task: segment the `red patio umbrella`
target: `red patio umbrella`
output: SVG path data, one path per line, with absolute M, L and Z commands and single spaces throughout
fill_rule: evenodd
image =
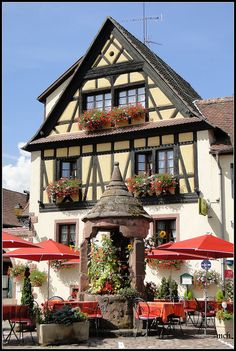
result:
M 10 248 L 31 247 L 35 247 L 40 248 L 41 246 L 37 244 L 34 244 L 23 239 L 15 235 L 10 234 L 4 231 L 2 231 L 2 248 Z
M 146 250 L 145 253 L 146 258 L 164 260 L 203 260 L 207 258 L 207 256 L 205 255 L 201 255 L 186 253 L 182 253 L 174 251 L 169 251 L 159 250 L 159 246 L 158 249 L 156 249 Z
M 40 242 L 41 248 L 23 248 L 19 249 L 3 254 L 3 256 L 8 257 L 19 258 L 28 260 L 41 261 L 49 261 L 48 264 L 48 299 L 49 297 L 49 289 L 50 267 L 50 260 L 70 259 L 79 257 L 79 252 L 74 250 L 68 246 L 57 242 L 51 239 L 44 241 Z
M 70 265 L 79 264 L 80 262 L 80 258 L 76 258 L 67 260 L 66 261 L 61 263 L 61 265 Z
M 217 237 L 210 234 L 206 234 L 204 235 L 185 240 L 180 241 L 173 243 L 169 243 L 158 246 L 158 250 L 163 250 L 174 251 L 184 253 L 204 255 L 205 257 L 212 258 L 225 258 L 234 256 L 234 245 L 230 242 Z
M 204 235 L 185 240 L 173 243 L 169 243 L 158 246 L 158 248 L 164 252 L 164 250 L 171 252 L 173 251 L 183 253 L 195 254 L 204 255 L 209 259 L 213 258 L 217 259 L 218 258 L 225 258 L 234 256 L 234 246 L 232 243 L 212 235 L 213 234 L 206 234 Z M 205 284 L 205 314 L 206 316 L 207 304 L 207 288 Z M 206 335 L 207 323 L 207 318 L 205 318 L 205 333 Z

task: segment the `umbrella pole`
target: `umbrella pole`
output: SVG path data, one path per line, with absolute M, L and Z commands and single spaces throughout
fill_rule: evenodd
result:
M 207 332 L 207 273 L 208 269 L 204 270 L 206 271 L 205 282 L 205 290 L 204 288 L 205 292 L 205 328 L 204 333 L 206 336 Z
M 50 259 L 48 262 L 48 276 L 47 291 L 47 300 L 49 300 L 49 286 L 50 272 Z

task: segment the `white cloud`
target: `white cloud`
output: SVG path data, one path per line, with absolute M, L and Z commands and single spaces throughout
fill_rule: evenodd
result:
M 23 193 L 24 190 L 30 190 L 30 159 L 30 153 L 27 152 L 20 149 L 25 143 L 20 142 L 18 145 L 19 152 L 20 154 L 15 165 L 11 164 L 10 164 L 3 166 L 3 184 L 2 184 L 4 188 Z

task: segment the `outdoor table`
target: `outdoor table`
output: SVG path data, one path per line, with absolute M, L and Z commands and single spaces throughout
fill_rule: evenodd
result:
M 182 317 L 185 321 L 185 317 L 184 306 L 183 302 L 168 302 L 162 301 L 164 302 L 158 301 L 150 301 L 152 302 L 148 302 L 148 303 L 150 310 L 150 314 L 155 315 L 155 313 L 162 318 L 163 322 L 166 323 L 168 322 L 168 316 L 173 314 L 179 317 Z
M 63 301 L 59 300 L 53 300 L 49 301 L 46 301 L 45 304 L 46 304 L 54 310 L 56 310 L 60 309 L 65 305 L 69 305 L 74 308 L 75 307 L 80 307 L 80 308 L 83 313 L 87 313 L 89 318 L 90 317 L 96 315 L 96 316 L 101 315 L 101 311 L 98 305 L 98 302 L 96 301 L 89 301 L 71 300 L 67 300 Z

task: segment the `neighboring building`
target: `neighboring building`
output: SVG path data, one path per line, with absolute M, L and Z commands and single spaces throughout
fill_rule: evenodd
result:
M 14 235 L 19 236 L 25 239 L 29 237 L 31 233 L 29 230 L 29 192 L 22 193 L 3 188 L 2 191 L 2 226 L 4 231 Z M 3 281 L 2 292 L 3 298 L 11 298 L 15 296 L 15 292 L 13 288 L 13 283 L 7 273 L 9 266 L 12 266 L 11 259 L 3 257 L 3 278 L 2 276 Z M 19 210 L 17 217 L 15 210 Z M 7 252 L 7 248 L 5 251 Z
M 149 236 L 155 236 L 156 244 L 160 243 L 160 232 L 165 231 L 164 241 L 187 239 L 210 232 L 229 241 L 233 241 L 233 145 L 232 134 L 233 98 L 225 98 L 202 100 L 198 93 L 166 63 L 113 19 L 108 16 L 85 55 L 81 58 L 39 96 L 38 100 L 44 104 L 45 112 L 44 121 L 35 135 L 25 146 L 24 150 L 31 152 L 31 161 L 30 212 L 34 219 L 34 230 L 39 239 L 51 238 L 60 242 L 80 246 L 82 241 L 84 224 L 82 219 L 100 197 L 110 179 L 114 161 L 118 161 L 123 179 L 145 172 L 150 174 L 167 172 L 176 176 L 179 184 L 174 195 L 141 198 L 144 208 L 155 220 L 150 228 Z M 142 118 L 125 120 L 117 122 L 116 127 L 109 127 L 89 132 L 78 126 L 83 111 L 95 108 L 105 110 L 138 103 L 148 110 Z M 60 202 L 51 201 L 45 189 L 49 183 L 62 177 L 76 177 L 82 180 L 82 190 L 77 197 L 73 195 Z M 52 272 L 53 288 L 52 295 L 60 295 L 65 298 L 69 296 L 72 288 L 78 284 L 78 270 L 74 268 L 58 275 Z M 171 272 L 179 284 L 179 275 L 186 271 L 191 273 L 200 267 L 199 261 L 194 261 L 177 272 Z M 205 216 L 199 213 L 199 196 L 207 201 L 209 208 Z M 160 282 L 161 274 L 155 274 L 147 267 L 146 281 Z M 43 299 L 46 295 L 44 289 L 37 290 L 38 297 Z M 221 261 L 212 263 L 213 268 L 221 271 Z M 196 292 L 202 297 L 202 292 Z

